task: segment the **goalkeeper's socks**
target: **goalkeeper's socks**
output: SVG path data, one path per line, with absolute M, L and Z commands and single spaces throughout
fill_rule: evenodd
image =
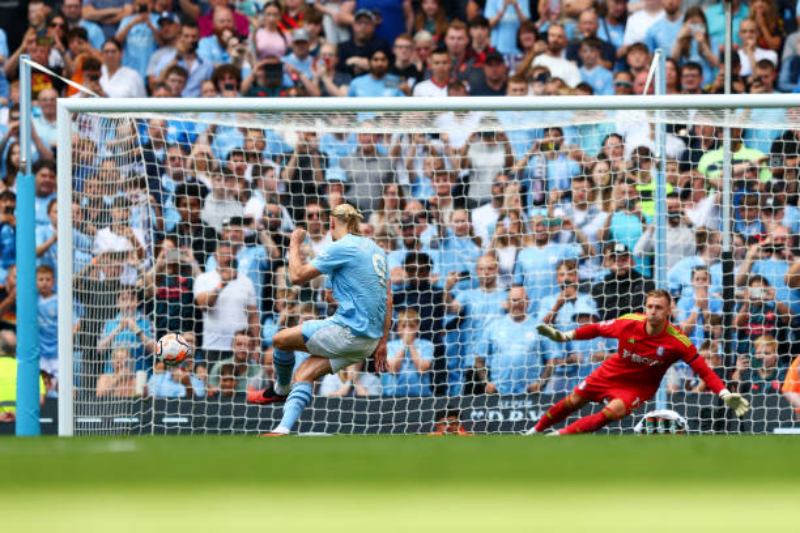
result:
M 593 432 L 605 426 L 609 421 L 604 412 L 600 410 L 600 412 L 581 418 L 560 431 L 560 435 L 583 433 Z
M 536 431 L 540 433 L 553 425 L 565 420 L 575 409 L 567 401 L 570 396 L 567 396 L 549 408 L 545 414 L 540 418 L 535 427 Z
M 295 361 L 295 355 L 293 351 L 287 351 L 275 348 L 273 350 L 273 364 L 275 372 L 276 382 L 274 386 L 275 393 L 282 396 L 289 394 L 291 387 L 291 382 Z
M 293 386 L 284 406 L 283 416 L 279 425 L 274 431 L 279 433 L 288 432 L 292 429 L 304 410 L 311 401 L 313 388 L 311 383 L 307 382 L 297 382 Z

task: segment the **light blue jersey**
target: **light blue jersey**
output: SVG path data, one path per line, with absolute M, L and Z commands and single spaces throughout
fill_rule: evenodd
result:
M 400 78 L 392 74 L 386 74 L 383 78 L 379 79 L 374 78 L 371 74 L 365 74 L 352 80 L 348 92 L 348 97 L 376 97 L 380 96 L 395 97 L 402 97 L 406 95 L 399 89 L 400 82 Z
M 57 249 L 58 245 L 57 242 L 49 247 L 41 256 L 37 258 L 37 266 L 46 265 L 51 267 L 57 272 Z M 55 235 L 56 229 L 50 224 L 47 226 L 36 226 L 35 231 L 36 245 L 37 247 L 43 244 L 53 236 Z
M 521 22 L 516 9 L 513 5 L 507 5 L 502 16 L 491 32 L 491 44 L 500 53 L 506 55 L 516 54 L 520 52 L 517 46 L 517 33 L 520 26 Z M 483 15 L 490 20 L 498 14 L 504 7 L 504 0 L 487 0 Z M 517 2 L 522 14 L 526 20 L 530 18 L 530 7 L 528 2 Z
M 582 251 L 580 246 L 576 244 L 551 243 L 543 247 L 530 247 L 522 249 L 518 255 L 514 271 L 515 283 L 524 285 L 527 293 L 531 300 L 537 301 L 544 297 L 558 292 L 558 287 L 556 281 L 556 266 L 562 259 L 578 259 Z
M 318 270 L 329 277 L 333 290 L 334 299 L 338 302 L 338 307 L 332 321 L 351 329 L 356 336 L 378 339 L 383 336 L 387 301 L 386 285 L 388 281 L 387 259 L 385 252 L 370 239 L 352 234 L 349 234 L 327 246 L 323 250 L 311 263 Z
M 650 26 L 645 35 L 644 43 L 649 49 L 652 54 L 657 49 L 662 49 L 665 53 L 669 54 L 674 44 L 677 40 L 677 36 L 684 23 L 682 16 L 675 21 L 671 21 L 664 16 Z
M 143 79 L 147 80 L 147 67 L 150 58 L 157 48 L 154 34 L 150 26 L 143 21 L 134 25 L 129 31 L 124 42 L 123 57 L 122 61 L 123 65 L 136 70 Z M 118 32 L 122 31 L 129 24 L 140 16 L 138 13 L 124 17 L 120 22 Z M 162 14 L 150 13 L 149 17 L 153 27 L 157 27 L 157 22 Z
M 544 359 L 540 344 L 540 339 L 535 329 L 537 321 L 531 316 L 520 322 L 516 322 L 509 315 L 492 322 L 487 329 L 484 337 L 485 351 L 490 378 L 500 394 L 518 394 L 525 393 L 529 384 L 538 379 L 544 364 Z
M 40 357 L 43 359 L 56 360 L 58 355 L 58 323 L 57 319 L 58 301 L 57 295 L 55 293 L 46 298 L 39 297 L 38 302 L 38 319 L 39 335 Z
M 703 315 L 696 307 L 696 302 L 693 292 L 677 300 L 675 315 L 676 315 L 676 323 L 679 324 L 687 320 L 693 311 L 697 310 L 698 314 L 696 323 L 693 329 L 689 332 L 685 332 L 695 346 L 701 346 L 706 337 L 705 330 L 705 323 Z M 708 311 L 713 314 L 721 314 L 723 310 L 723 304 L 722 299 L 711 297 L 708 302 Z
M 595 95 L 614 95 L 613 78 L 613 74 L 606 68 L 598 65 L 591 69 L 584 67 L 580 67 L 579 70 L 582 81 L 588 83 L 592 88 Z
M 408 347 L 406 351 L 400 370 L 396 373 L 384 372 L 381 376 L 382 391 L 384 396 L 401 396 L 406 397 L 431 396 L 432 392 L 429 372 L 420 373 L 412 362 Z M 434 356 L 434 345 L 430 341 L 422 339 L 415 339 L 414 346 L 418 352 L 421 359 L 425 361 L 432 361 Z M 402 341 L 398 339 L 387 342 L 387 357 L 393 357 L 403 346 Z

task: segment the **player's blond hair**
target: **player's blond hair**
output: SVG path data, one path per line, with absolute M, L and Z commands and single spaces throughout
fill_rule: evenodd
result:
M 346 203 L 337 205 L 332 211 L 330 215 L 345 224 L 349 232 L 356 235 L 360 235 L 360 224 L 364 217 L 362 213 L 355 207 Z

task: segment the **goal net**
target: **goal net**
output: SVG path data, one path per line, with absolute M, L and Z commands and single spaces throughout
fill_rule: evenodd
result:
M 240 101 L 180 112 L 161 106 L 162 111 L 97 112 L 62 102 L 58 219 L 71 227 L 71 243 L 63 242 L 58 269 L 71 268 L 71 277 L 60 276 L 58 292 L 72 316 L 61 316 L 61 368 L 73 373 L 62 380 L 62 415 L 69 414 L 61 433 L 256 433 L 270 430 L 280 418 L 282 407 L 258 404 L 259 393 L 274 380 L 272 336 L 280 329 L 332 315 L 337 307 L 324 277 L 299 287 L 286 282 L 289 233 L 299 226 L 309 231 L 302 253 L 310 260 L 332 242 L 327 221 L 332 208 L 346 201 L 366 215 L 360 230 L 387 251 L 394 302 L 388 371 L 378 375 L 371 359 L 316 382 L 313 399 L 297 428 L 301 433 L 425 433 L 439 431 L 512 432 L 529 428 L 552 402 L 562 398 L 617 350 L 615 341 L 598 340 L 557 345 L 537 337 L 535 326 L 544 321 L 562 330 L 641 311 L 646 291 L 666 287 L 675 299 L 673 319 L 729 388 L 747 395 L 754 407 L 744 420 L 735 420 L 684 363 L 669 369 L 659 394 L 632 417 L 605 429 L 613 433 L 631 431 L 640 414 L 656 408 L 673 410 L 687 420 L 689 432 L 774 432 L 797 424 L 800 374 L 795 343 L 800 299 L 798 180 L 800 129 L 794 108 L 749 108 L 746 98 L 731 113 L 672 98 L 670 109 L 609 109 L 612 100 L 598 99 L 594 109 L 570 107 L 574 99 L 555 98 L 550 109 L 539 103 L 442 111 L 418 111 L 399 102 L 393 111 L 360 111 L 352 99 L 349 110 L 257 112 Z M 194 356 L 178 368 L 166 368 L 154 358 L 155 340 L 167 333 L 181 333 L 195 348 Z M 731 131 L 731 229 L 724 226 L 723 131 Z M 734 273 L 725 277 L 721 251 L 729 238 Z M 225 274 L 233 279 L 214 299 L 207 298 Z M 666 177 L 662 203 L 657 180 Z M 309 355 L 297 352 L 296 365 Z

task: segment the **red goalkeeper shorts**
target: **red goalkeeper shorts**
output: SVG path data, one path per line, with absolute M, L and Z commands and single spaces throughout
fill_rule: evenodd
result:
M 618 399 L 624 402 L 626 409 L 629 413 L 636 409 L 641 404 L 649 400 L 656 392 L 659 386 L 627 383 L 592 374 L 574 388 L 573 392 L 585 399 L 595 402 L 602 402 L 608 400 Z

